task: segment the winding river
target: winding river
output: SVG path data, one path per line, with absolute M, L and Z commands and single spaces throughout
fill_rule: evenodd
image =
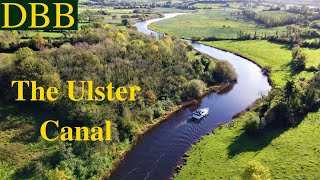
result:
M 118 180 L 123 180 L 127 179 L 132 180 L 148 179 L 153 180 L 165 180 L 171 178 L 177 165 L 183 163 L 183 156 L 187 150 L 203 136 L 210 132 L 221 124 L 225 124 L 231 121 L 233 115 L 245 109 L 252 104 L 260 97 L 262 93 L 266 94 L 270 91 L 271 87 L 268 82 L 268 78 L 264 76 L 260 68 L 252 62 L 231 53 L 197 43 L 193 43 L 194 48 L 199 51 L 220 60 L 225 60 L 231 63 L 235 69 L 238 75 L 238 82 L 232 87 L 226 91 L 220 94 L 212 93 L 203 98 L 198 103 L 185 108 L 176 113 L 145 134 L 132 149 L 111 175 L 109 179 Z M 150 23 L 174 17 L 181 14 L 175 13 L 171 14 L 165 14 L 165 17 L 146 21 L 135 24 L 138 30 L 143 33 L 158 36 L 159 34 L 147 28 Z M 192 121 L 192 112 L 201 107 L 209 107 L 210 111 L 208 116 L 199 122 Z

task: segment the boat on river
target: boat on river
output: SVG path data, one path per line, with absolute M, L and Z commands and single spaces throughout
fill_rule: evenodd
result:
M 208 115 L 209 113 L 209 108 L 208 107 L 206 108 L 196 110 L 198 111 L 193 112 L 193 118 L 198 120 Z

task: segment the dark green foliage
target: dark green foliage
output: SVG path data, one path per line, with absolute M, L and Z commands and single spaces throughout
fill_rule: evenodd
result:
M 270 92 L 269 96 L 263 99 L 260 106 L 255 109 L 256 114 L 254 114 L 249 117 L 244 129 L 247 133 L 252 134 L 258 133 L 262 131 L 266 127 L 275 127 L 280 128 L 289 127 L 297 123 L 299 119 L 309 112 L 317 111 L 320 106 L 320 95 L 319 86 L 320 82 L 319 73 L 317 73 L 307 84 L 302 86 L 298 88 L 294 82 L 295 81 L 288 81 L 282 90 L 274 90 Z
M 124 26 L 129 26 L 130 24 L 129 20 L 127 19 L 122 19 L 121 22 Z
M 304 70 L 306 65 L 305 64 L 306 58 L 307 58 L 305 53 L 301 51 L 300 47 L 299 45 L 295 45 L 292 49 L 292 65 L 293 69 L 297 71 L 301 71 Z
M 217 83 L 224 83 L 233 82 L 237 80 L 237 75 L 234 69 L 231 65 L 231 64 L 226 61 L 218 61 L 212 75 L 213 75 L 213 77 Z
M 200 80 L 194 79 L 195 80 L 191 80 L 190 83 L 189 88 L 188 86 L 188 91 L 187 91 L 189 95 L 189 97 L 193 98 L 195 97 L 199 97 L 205 92 L 206 88 L 206 86 L 204 82 Z
M 259 119 L 261 118 L 256 114 L 255 114 L 248 116 L 248 120 L 247 120 L 245 125 L 244 128 L 246 132 L 246 133 L 251 134 L 256 134 L 260 132 L 266 127 L 266 123 L 264 119 L 264 118 Z
M 159 104 L 155 106 L 154 111 L 154 117 L 157 118 L 158 118 L 164 115 L 165 113 L 164 109 L 163 108 L 160 104 Z
M 286 102 L 280 102 L 282 101 L 278 102 L 266 112 L 265 118 L 268 125 L 273 125 L 283 127 L 289 125 L 291 125 L 293 122 L 293 117 L 290 111 L 289 106 Z
M 194 48 L 191 44 L 187 46 L 187 49 L 190 51 L 192 51 Z
M 201 39 L 201 37 L 191 37 L 191 41 L 194 42 L 200 41 Z

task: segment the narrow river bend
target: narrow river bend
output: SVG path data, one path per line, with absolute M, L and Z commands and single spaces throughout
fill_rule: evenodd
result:
M 252 104 L 260 97 L 262 93 L 266 94 L 270 91 L 271 87 L 268 82 L 268 78 L 264 76 L 260 68 L 253 63 L 239 56 L 197 43 L 193 43 L 194 48 L 199 51 L 220 60 L 225 60 L 231 63 L 235 69 L 238 75 L 238 82 L 231 88 L 222 94 L 211 93 L 205 97 L 197 104 L 187 107 L 176 113 L 168 119 L 157 126 L 143 136 L 132 149 L 111 175 L 109 179 L 118 180 L 142 180 L 146 179 L 155 180 L 166 180 L 171 178 L 177 165 L 182 163 L 183 156 L 190 147 L 203 136 L 215 129 L 218 125 L 227 123 L 231 121 L 233 115 L 245 109 Z M 148 25 L 154 22 L 174 17 L 181 14 L 175 13 L 170 14 L 165 14 L 165 18 L 160 18 L 134 24 L 140 32 L 157 36 L 159 34 L 147 28 Z M 210 111 L 208 116 L 200 122 L 196 122 L 192 121 L 192 112 L 201 107 L 209 107 Z

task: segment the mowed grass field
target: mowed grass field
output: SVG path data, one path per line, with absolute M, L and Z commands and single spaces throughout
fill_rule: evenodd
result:
M 205 42 L 201 42 L 204 44 L 216 47 L 240 54 L 254 61 L 263 67 L 271 67 L 271 79 L 275 86 L 282 87 L 289 79 L 295 79 L 304 78 L 308 79 L 313 76 L 313 73 L 311 72 L 304 71 L 300 73 L 293 72 L 291 69 L 291 65 L 292 55 L 291 50 L 285 45 L 277 44 L 262 40 L 250 41 L 225 41 Z M 313 49 L 301 48 L 307 55 L 306 68 L 317 67 L 320 63 L 320 49 Z
M 241 179 L 240 175 L 245 165 L 250 161 L 255 161 L 259 162 L 264 166 L 270 169 L 272 179 L 317 179 L 320 175 L 319 167 L 320 163 L 320 130 L 320 110 L 317 112 L 310 113 L 296 126 L 286 130 L 280 129 L 275 129 L 267 131 L 261 136 L 252 137 L 245 134 L 243 129 L 246 121 L 248 121 L 250 112 L 219 129 L 215 130 L 213 135 L 206 136 L 198 143 L 193 146 L 189 152 L 186 164 L 174 179 Z M 271 78 L 275 86 L 282 87 L 288 79 L 310 78 L 314 73 L 304 71 L 298 74 L 292 73 L 289 65 L 291 58 L 291 51 L 285 46 L 264 41 L 218 41 L 216 42 L 202 42 L 205 44 L 229 50 L 243 55 L 251 59 L 264 67 L 268 66 L 271 67 Z M 308 54 L 307 67 L 316 66 L 320 63 L 320 49 L 302 49 Z
M 271 173 L 272 179 L 307 179 L 314 180 L 320 177 L 319 167 L 320 165 L 320 143 L 319 139 L 320 135 L 320 111 L 313 113 L 309 113 L 307 117 L 296 127 L 291 128 L 287 131 L 275 130 L 266 133 L 263 137 L 257 138 L 247 136 L 243 134 L 243 130 L 244 124 L 247 120 L 248 114 L 238 119 L 221 129 L 215 130 L 214 135 L 210 135 L 205 137 L 190 150 L 186 164 L 178 174 L 175 179 L 179 180 L 190 179 L 240 179 L 241 172 L 244 166 L 250 161 L 258 161 L 264 166 L 269 168 Z
M 241 11 L 236 9 L 211 9 L 209 10 L 200 10 L 196 13 L 191 14 L 187 14 L 179 16 L 169 19 L 156 22 L 150 25 L 150 28 L 162 33 L 166 33 L 180 37 L 188 39 L 192 37 L 199 37 L 204 38 L 208 37 L 227 38 L 236 38 L 240 30 L 244 32 L 249 33 L 253 35 L 256 31 L 258 36 L 262 36 L 267 35 L 286 32 L 286 27 L 267 28 L 262 25 L 256 24 L 254 21 L 242 19 L 238 19 L 238 15 L 230 15 L 230 13 L 241 13 Z

